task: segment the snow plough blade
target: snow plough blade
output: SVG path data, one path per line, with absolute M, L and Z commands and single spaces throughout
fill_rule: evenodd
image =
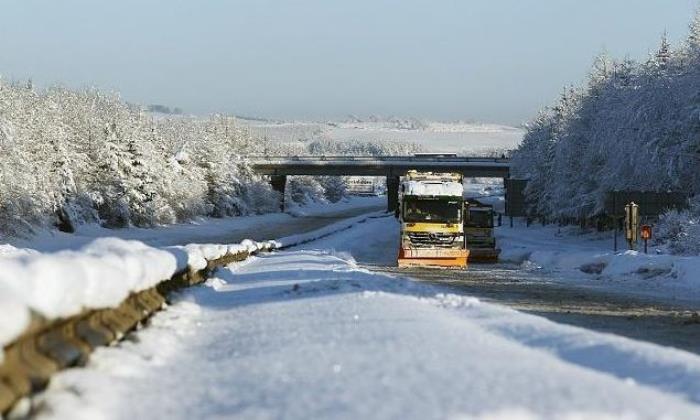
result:
M 402 249 L 399 251 L 398 262 L 398 268 L 409 267 L 436 267 L 460 269 L 466 269 L 469 256 L 469 250 L 453 250 L 413 249 Z

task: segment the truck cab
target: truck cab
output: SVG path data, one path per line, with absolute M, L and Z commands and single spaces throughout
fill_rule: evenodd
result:
M 465 203 L 464 232 L 467 248 L 470 250 L 469 261 L 488 262 L 496 262 L 500 253 L 500 249 L 496 248 L 496 240 L 494 236 L 494 213 L 493 206 L 482 203 L 476 200 L 467 200 Z
M 398 267 L 417 266 L 433 266 L 459 268 L 466 268 L 468 254 L 464 234 L 464 206 L 462 176 L 458 174 L 422 173 L 410 170 L 403 178 L 400 186 L 398 215 L 401 226 L 401 240 L 398 258 Z

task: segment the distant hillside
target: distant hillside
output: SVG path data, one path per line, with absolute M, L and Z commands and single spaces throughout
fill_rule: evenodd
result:
M 517 147 L 522 139 L 524 129 L 496 124 L 460 122 L 440 122 L 407 118 L 382 118 L 374 116 L 366 118 L 352 116 L 345 119 L 318 122 L 308 121 L 274 121 L 263 119 L 249 119 L 241 121 L 254 137 L 265 139 L 293 148 L 305 143 L 321 141 L 330 145 L 332 141 L 349 143 L 356 142 L 379 142 L 387 144 L 405 144 L 413 150 L 449 152 L 473 155 L 499 155 Z

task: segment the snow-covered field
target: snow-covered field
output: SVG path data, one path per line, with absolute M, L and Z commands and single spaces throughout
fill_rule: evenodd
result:
M 305 122 L 301 121 L 285 122 L 241 120 L 241 124 L 247 127 L 254 136 L 272 139 L 279 143 L 290 144 L 321 139 L 347 141 L 351 140 L 366 141 L 382 141 L 416 143 L 431 152 L 451 152 L 476 155 L 504 149 L 513 149 L 519 144 L 524 133 L 521 129 L 502 125 L 454 122 L 371 121 Z
M 700 357 L 686 352 L 559 324 L 471 298 L 446 294 L 443 289 L 368 271 L 355 262 L 382 264 L 394 258 L 396 225 L 392 217 L 368 220 L 356 227 L 291 250 L 260 257 L 219 270 L 207 285 L 185 291 L 168 310 L 156 316 L 151 326 L 117 347 L 98 349 L 87 368 L 69 370 L 59 374 L 39 400 L 40 418 L 316 418 L 643 419 L 700 419 Z

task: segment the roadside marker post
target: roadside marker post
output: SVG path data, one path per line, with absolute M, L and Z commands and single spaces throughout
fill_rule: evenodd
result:
M 628 242 L 628 246 L 630 250 L 634 250 L 636 246 L 638 239 L 639 213 L 639 207 L 635 202 L 631 202 L 625 206 L 625 236 Z
M 648 240 L 651 239 L 652 235 L 652 227 L 649 225 L 642 225 L 641 228 L 641 236 L 644 241 L 644 250 L 645 254 L 648 253 Z

